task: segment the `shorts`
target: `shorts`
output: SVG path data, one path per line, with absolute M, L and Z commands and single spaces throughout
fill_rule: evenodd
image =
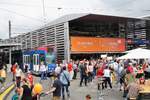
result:
M 98 77 L 97 79 L 97 83 L 101 83 L 100 84 L 104 82 L 105 78 L 103 77 Z

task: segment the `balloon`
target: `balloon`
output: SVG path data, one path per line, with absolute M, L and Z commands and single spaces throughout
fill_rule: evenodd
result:
M 43 88 L 42 89 L 42 85 L 40 83 L 36 83 L 34 86 L 33 90 L 35 94 L 40 94 L 41 93 Z

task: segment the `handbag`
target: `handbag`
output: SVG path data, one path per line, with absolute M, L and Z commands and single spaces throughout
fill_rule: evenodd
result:
M 68 86 L 70 86 L 70 82 L 66 75 L 64 74 L 66 73 L 63 73 L 68 83 Z

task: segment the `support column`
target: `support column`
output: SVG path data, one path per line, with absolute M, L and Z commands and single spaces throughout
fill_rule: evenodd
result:
M 12 61 L 11 63 L 12 58 L 11 53 L 11 46 L 9 49 L 9 63 L 11 66 Z
M 69 32 L 69 22 L 67 22 L 64 24 L 65 32 L 64 34 L 65 38 L 65 59 L 68 63 L 70 60 L 70 45 Z

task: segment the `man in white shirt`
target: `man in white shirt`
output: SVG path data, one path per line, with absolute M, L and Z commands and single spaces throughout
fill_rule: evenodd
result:
M 76 79 L 78 70 L 78 67 L 76 63 L 77 62 L 73 62 L 73 68 L 74 72 L 73 79 Z
M 104 80 L 105 84 L 105 88 L 107 88 L 107 82 L 109 84 L 110 88 L 112 88 L 111 79 L 110 80 L 111 75 L 111 71 L 108 67 L 107 65 L 106 68 L 104 70 L 104 74 L 105 82 Z
M 22 71 L 17 64 L 16 75 L 15 74 L 16 78 L 16 84 L 18 88 L 20 87 L 21 79 Z
M 44 66 L 44 62 L 41 62 L 40 68 L 41 76 L 41 80 L 47 79 L 46 74 L 46 69 L 47 71 L 45 64 Z
M 55 69 L 55 73 L 59 76 L 61 72 L 61 66 L 59 64 Z

